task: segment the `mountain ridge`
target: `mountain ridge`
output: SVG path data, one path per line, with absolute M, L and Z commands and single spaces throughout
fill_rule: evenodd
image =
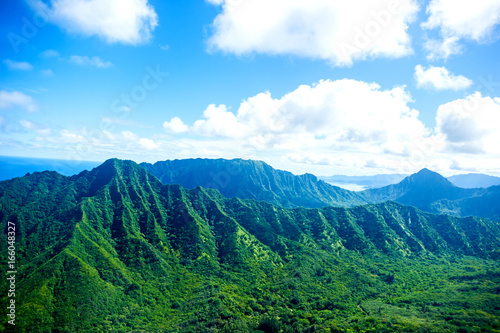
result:
M 154 164 L 144 163 L 139 164 L 154 174 L 165 184 L 177 183 L 189 189 L 199 186 L 214 188 L 220 191 L 227 197 L 239 197 L 245 199 L 251 199 L 262 200 L 285 207 L 295 207 L 299 206 L 314 207 L 319 207 L 327 205 L 348 206 L 367 203 L 364 199 L 355 193 L 337 187 L 331 186 L 322 181 L 318 181 L 317 177 L 311 174 L 296 176 L 287 171 L 277 170 L 262 161 L 236 159 L 232 160 L 216 159 L 191 159 L 185 160 L 158 161 Z
M 260 318 L 256 328 L 265 322 L 267 310 L 282 303 L 281 317 L 303 301 L 318 312 L 327 305 L 302 300 L 294 290 L 305 292 L 310 284 L 319 288 L 342 309 L 350 309 L 369 299 L 374 284 L 381 290 L 391 290 L 394 277 L 380 272 L 375 276 L 362 268 L 370 256 L 389 256 L 397 262 L 429 257 L 469 255 L 496 259 L 500 245 L 497 224 L 484 219 L 437 216 L 392 202 L 351 208 L 327 207 L 316 209 L 278 207 L 266 202 L 223 197 L 217 190 L 198 187 L 189 191 L 178 185 L 164 185 L 148 171 L 133 162 L 113 159 L 99 167 L 72 177 L 66 177 L 53 173 L 38 173 L 0 183 L 0 225 L 13 220 L 17 228 L 19 299 L 19 327 L 21 331 L 36 328 L 43 331 L 107 330 L 114 326 L 125 332 L 134 327 L 173 332 L 177 329 L 203 332 L 210 326 L 219 330 L 229 326 L 228 318 Z M 353 288 L 352 279 L 361 290 L 343 300 L 335 289 Z M 280 284 L 280 301 L 265 298 L 277 292 L 273 284 Z M 385 264 L 370 261 L 377 273 Z M 300 327 L 312 327 L 309 320 L 301 322 Z M 303 284 L 292 283 L 290 279 L 309 281 Z M 208 325 L 196 329 L 196 321 Z M 140 311 L 141 307 L 148 309 L 150 314 Z
M 404 178 L 401 182 L 383 187 L 356 192 L 343 189 L 329 184 L 311 175 L 296 176 L 289 172 L 275 169 L 263 162 L 259 161 L 237 159 L 233 160 L 217 159 L 162 160 L 154 164 L 140 163 L 157 177 L 165 184 L 178 183 L 187 188 L 201 186 L 218 189 L 225 197 L 239 197 L 245 199 L 263 200 L 284 207 L 300 207 L 317 208 L 325 206 L 348 207 L 372 203 L 380 203 L 391 200 L 407 205 L 411 205 L 428 212 L 450 214 L 456 216 L 476 216 L 493 219 L 500 221 L 500 207 L 491 207 L 490 202 L 500 197 L 496 191 L 481 189 L 464 189 L 457 187 L 441 175 L 425 168 L 414 174 Z M 488 196 L 485 200 L 481 200 L 482 195 Z M 468 205 L 465 210 L 461 205 Z

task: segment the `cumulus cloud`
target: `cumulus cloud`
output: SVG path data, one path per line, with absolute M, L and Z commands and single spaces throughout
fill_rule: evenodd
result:
M 444 67 L 438 67 L 430 66 L 428 69 L 420 65 L 415 66 L 415 71 L 414 75 L 417 82 L 417 87 L 422 88 L 434 89 L 439 90 L 460 90 L 465 89 L 469 87 L 473 84 L 473 81 L 461 75 L 455 75 L 451 73 Z
M 13 91 L 11 92 L 3 90 L 0 93 L 0 110 L 5 110 L 18 107 L 24 109 L 29 112 L 33 112 L 37 110 L 37 106 L 35 102 L 32 97 L 18 91 Z
M 65 29 L 70 32 L 81 34 L 87 36 L 97 36 L 105 40 L 110 43 L 119 43 L 135 45 L 150 41 L 152 32 L 158 24 L 158 17 L 153 7 L 149 4 L 147 0 L 52 0 L 48 1 L 34 0 L 28 0 L 33 8 L 44 15 L 51 22 Z
M 500 154 L 500 133 L 499 129 L 500 119 L 500 98 L 483 97 L 479 91 L 463 99 L 459 99 L 442 105 L 438 108 L 436 120 L 437 121 L 436 132 L 444 138 L 447 150 L 452 152 L 469 153 L 481 153 Z
M 111 62 L 102 60 L 101 58 L 95 56 L 93 57 L 84 56 L 72 55 L 69 59 L 70 62 L 81 66 L 87 65 L 89 66 L 93 66 L 99 68 L 108 68 L 114 65 Z
M 146 138 L 143 138 L 139 139 L 139 145 L 143 148 L 149 150 L 153 150 L 158 148 L 158 145 L 151 139 Z
M 274 54 L 289 54 L 303 57 L 324 59 L 337 66 L 348 66 L 357 60 L 379 57 L 400 57 L 412 53 L 411 41 L 407 31 L 409 24 L 413 22 L 419 9 L 417 0 L 363 0 L 354 2 L 323 0 L 302 1 L 298 0 L 283 1 L 279 0 L 209 0 L 212 4 L 222 6 L 222 11 L 213 22 L 213 33 L 208 42 L 209 48 L 239 55 L 255 53 Z
M 425 29 L 438 29 L 442 37 L 440 45 L 438 41 L 434 40 L 429 41 L 425 46 L 429 53 L 428 57 L 431 59 L 446 58 L 450 55 L 460 53 L 462 48 L 458 43 L 459 39 L 464 39 L 479 42 L 483 42 L 498 38 L 494 34 L 495 29 L 500 22 L 500 2 L 496 0 L 480 0 L 472 2 L 464 0 L 431 0 L 427 7 L 426 11 L 429 16 L 427 21 L 421 24 L 421 27 Z M 434 46 L 437 51 L 433 51 Z
M 189 128 L 181 119 L 177 117 L 173 117 L 170 121 L 165 121 L 163 125 L 164 129 L 168 132 L 173 133 L 180 133 L 187 132 Z
M 19 70 L 28 71 L 33 69 L 33 67 L 30 63 L 26 62 L 19 62 L 8 59 L 6 59 L 2 62 L 11 70 Z
M 195 134 L 206 136 L 212 136 L 234 138 L 242 138 L 248 134 L 247 124 L 241 123 L 234 114 L 228 111 L 225 105 L 216 106 L 212 104 L 207 107 L 203 114 L 204 119 L 197 120 L 194 124 L 192 129 Z
M 425 135 L 427 131 L 418 118 L 418 112 L 408 106 L 411 97 L 404 87 L 396 87 L 390 90 L 383 90 L 377 84 L 345 79 L 336 81 L 324 80 L 310 86 L 304 85 L 278 99 L 273 98 L 269 92 L 260 93 L 243 101 L 236 114 L 228 110 L 225 105 L 209 105 L 203 114 L 203 118 L 196 121 L 189 129 L 190 133 L 208 137 L 228 138 L 243 142 L 248 146 L 257 149 L 310 150 L 310 147 L 328 150 L 354 150 L 383 153 L 406 154 L 409 143 Z

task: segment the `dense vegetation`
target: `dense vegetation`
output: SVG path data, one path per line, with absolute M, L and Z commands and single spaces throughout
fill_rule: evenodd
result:
M 264 162 L 260 161 L 236 159 L 232 160 L 218 159 L 187 159 L 185 160 L 171 160 L 156 162 L 155 164 L 141 163 L 141 165 L 152 173 L 164 184 L 178 184 L 187 189 L 193 189 L 200 186 L 206 188 L 218 189 L 227 198 L 237 197 L 243 199 L 251 199 L 268 202 L 281 207 L 301 207 L 317 208 L 325 206 L 342 206 L 346 207 L 368 203 L 364 198 L 355 192 L 345 190 L 339 187 L 332 186 L 323 181 L 319 181 L 314 175 L 308 174 L 296 176 L 289 172 L 275 169 Z
M 178 184 L 191 190 L 199 186 L 217 189 L 226 197 L 261 200 L 283 207 L 298 207 L 319 208 L 325 206 L 348 207 L 370 203 L 380 203 L 392 200 L 406 205 L 410 205 L 431 213 L 459 216 L 478 216 L 500 222 L 500 205 L 494 202 L 500 202 L 500 185 L 484 189 L 465 189 L 457 187 L 441 175 L 426 169 L 407 177 L 397 184 L 358 192 L 349 191 L 329 184 L 309 174 L 296 176 L 288 172 L 275 169 L 263 162 L 237 159 L 233 160 L 215 159 L 189 159 L 183 160 L 164 161 L 153 164 L 144 163 L 140 164 L 166 184 Z
M 288 209 L 257 201 L 225 198 L 218 191 L 201 188 L 187 190 L 178 185 L 165 185 L 143 168 L 130 161 L 109 160 L 100 167 L 73 177 L 65 177 L 53 172 L 36 173 L 0 183 L 0 225 L 5 232 L 8 220 L 17 225 L 18 284 L 16 332 L 27 332 L 402 332 L 494 332 L 500 330 L 500 267 L 498 260 L 500 237 L 498 223 L 478 218 L 461 218 L 434 215 L 392 202 L 350 208 Z M 0 331 L 10 331 L 11 327 L 2 316 Z M 3 297 L 0 306 L 5 310 L 7 299 Z M 7 286 L 3 278 L 0 287 L 5 291 Z M 2 244 L 8 243 L 3 232 Z

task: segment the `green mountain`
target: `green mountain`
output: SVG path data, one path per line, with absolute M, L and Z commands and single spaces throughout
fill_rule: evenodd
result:
M 297 176 L 285 171 L 277 170 L 263 162 L 250 160 L 198 159 L 160 161 L 154 164 L 143 163 L 140 165 L 148 170 L 165 184 L 178 184 L 191 190 L 199 186 L 217 189 L 226 197 L 259 200 L 283 207 L 297 207 L 318 208 L 326 206 L 349 207 L 370 203 L 382 203 L 390 200 L 416 207 L 427 212 L 465 217 L 476 216 L 500 221 L 500 205 L 494 203 L 500 201 L 499 191 L 482 189 L 464 189 L 456 186 L 439 174 L 426 169 L 405 178 L 398 183 L 379 188 L 356 192 L 333 186 L 309 174 Z
M 464 189 L 457 187 L 445 178 L 439 174 L 426 169 L 423 169 L 417 173 L 405 178 L 399 183 L 376 189 L 367 190 L 363 192 L 372 201 L 378 201 L 395 200 L 403 204 L 410 205 L 426 210 L 430 210 L 430 207 L 433 202 L 444 199 L 453 200 L 458 200 L 476 195 L 478 191 L 475 189 Z
M 487 218 L 496 221 L 500 221 L 500 205 L 496 204 L 500 201 L 500 187 L 493 187 L 486 189 L 481 188 L 473 189 L 466 189 L 455 186 L 448 180 L 439 174 L 426 169 L 424 169 L 419 172 L 406 178 L 398 184 L 391 185 L 381 188 L 368 190 L 361 192 L 369 202 L 382 202 L 388 200 L 393 200 L 406 205 L 414 206 L 422 210 L 438 214 L 447 214 L 457 216 L 477 216 Z
M 4 232 L 0 238 L 6 250 L 8 226 L 15 225 L 16 277 L 16 327 L 10 325 L 5 315 L 0 323 L 0 331 L 31 332 L 343 332 L 349 331 L 418 332 L 492 331 L 500 329 L 498 286 L 500 282 L 500 268 L 497 260 L 500 248 L 500 232 L 497 223 L 482 219 L 432 215 L 394 202 L 350 208 L 290 209 L 278 207 L 262 201 L 223 197 L 218 191 L 199 187 L 189 191 L 178 185 L 164 185 L 148 171 L 133 162 L 113 159 L 94 169 L 72 177 L 66 177 L 53 172 L 36 173 L 0 183 L 0 224 Z M 4 310 L 12 297 L 2 294 L 0 305 Z M 1 279 L 0 288 L 8 290 L 7 279 Z M 2 260 L 3 271 L 13 270 Z
M 296 207 L 300 206 L 312 208 L 317 208 L 325 206 L 341 206 L 345 207 L 363 204 L 367 203 L 362 196 L 354 192 L 330 185 L 323 181 L 318 180 L 314 175 L 308 174 L 296 176 L 289 172 L 275 169 L 264 162 L 260 161 L 236 159 L 232 160 L 216 159 L 186 159 L 184 160 L 173 160 L 161 161 L 154 164 L 142 163 L 141 165 L 160 179 L 163 184 L 179 184 L 185 188 L 192 189 L 199 186 L 216 189 L 229 198 L 238 197 L 244 199 L 253 199 L 267 202 L 284 207 Z

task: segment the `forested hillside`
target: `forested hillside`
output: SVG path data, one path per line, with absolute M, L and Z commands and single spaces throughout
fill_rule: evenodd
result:
M 36 173 L 0 183 L 0 224 L 5 231 L 9 220 L 16 225 L 17 277 L 17 332 L 259 332 L 423 332 L 474 332 L 498 330 L 500 272 L 498 262 L 500 239 L 498 223 L 478 218 L 462 218 L 434 215 L 393 202 L 349 208 L 327 207 L 316 209 L 278 207 L 266 202 L 223 197 L 218 191 L 203 188 L 185 189 L 179 185 L 164 185 L 148 171 L 133 162 L 114 159 L 89 172 L 66 178 L 54 172 Z M 3 330 L 11 329 L 3 318 Z M 5 307 L 8 299 L 4 297 L 0 306 Z M 5 291 L 6 281 L 2 280 L 0 287 Z M 8 243 L 3 232 L 2 244 Z

